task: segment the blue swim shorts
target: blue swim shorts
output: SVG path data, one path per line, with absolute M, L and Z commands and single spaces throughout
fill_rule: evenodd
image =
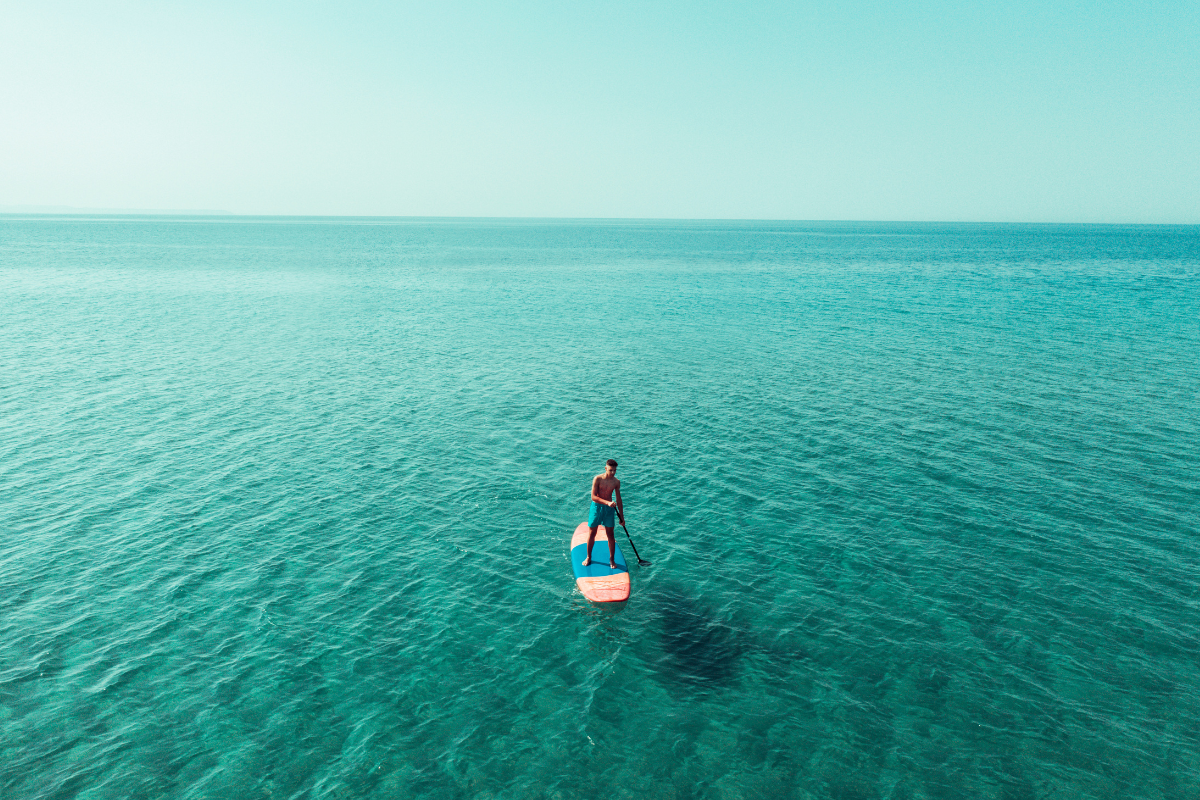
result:
M 615 527 L 615 508 L 592 501 L 588 522 L 588 528 L 594 528 L 601 524 L 606 527 L 609 532 L 613 531 Z

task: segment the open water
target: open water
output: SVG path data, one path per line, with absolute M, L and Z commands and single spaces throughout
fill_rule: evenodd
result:
M 1098 798 L 1196 799 L 1200 780 L 1200 227 L 195 218 L 64 218 L 0 217 L 0 798 L 800 798 L 804 800 Z M 586 513 L 589 482 L 609 456 L 619 460 L 630 533 L 650 568 L 633 568 L 633 598 L 618 612 L 594 609 L 574 591 L 568 537 Z

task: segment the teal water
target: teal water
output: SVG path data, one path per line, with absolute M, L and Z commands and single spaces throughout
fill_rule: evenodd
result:
M 0 797 L 17 798 L 1128 798 L 1194 798 L 1200 794 L 1200 229 L 1195 227 L 0 217 Z M 633 598 L 618 612 L 593 609 L 574 590 L 567 549 L 572 528 L 586 517 L 589 482 L 609 456 L 619 460 L 630 533 L 651 568 L 632 568 Z

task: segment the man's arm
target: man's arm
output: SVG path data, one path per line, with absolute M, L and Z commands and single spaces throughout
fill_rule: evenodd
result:
M 614 488 L 615 503 L 621 518 L 623 518 L 623 504 L 620 491 L 620 483 L 618 479 L 615 489 Z

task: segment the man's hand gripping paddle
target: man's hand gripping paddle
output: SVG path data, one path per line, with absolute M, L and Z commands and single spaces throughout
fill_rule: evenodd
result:
M 613 507 L 617 513 L 621 526 L 625 531 L 638 562 L 639 566 L 644 567 L 650 566 L 651 562 L 641 559 L 634 544 L 626 526 L 623 516 L 619 507 L 618 508 L 614 502 Z

